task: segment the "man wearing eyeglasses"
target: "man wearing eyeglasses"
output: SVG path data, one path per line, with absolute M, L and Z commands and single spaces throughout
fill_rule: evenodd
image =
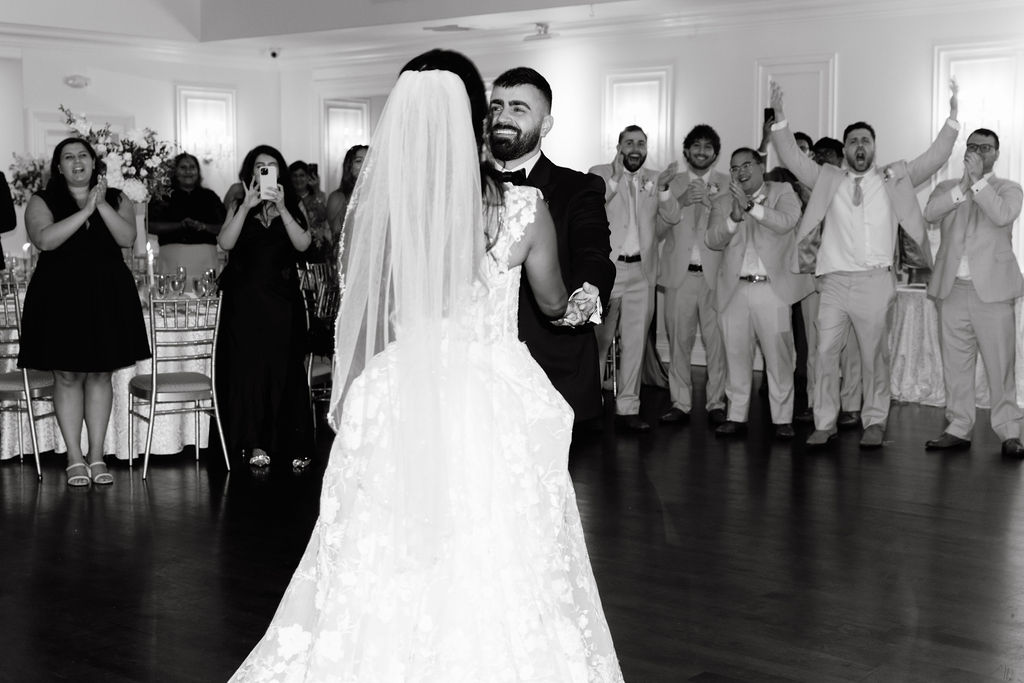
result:
M 927 295 L 937 301 L 945 387 L 947 427 L 939 437 L 925 443 L 928 450 L 968 449 L 975 418 L 975 365 L 980 351 L 990 387 L 992 429 L 1001 438 L 1003 456 L 1024 457 L 1024 446 L 1020 440 L 1022 412 L 1016 403 L 1014 298 L 1024 295 L 1024 281 L 1011 244 L 1012 228 L 1022 209 L 1022 187 L 1017 183 L 994 176 L 993 167 L 999 156 L 999 137 L 994 131 L 980 127 L 968 136 L 962 178 L 943 181 L 933 191 L 923 212 L 926 220 L 940 223 L 941 241 Z
M 709 248 L 722 252 L 715 290 L 717 310 L 726 353 L 727 376 L 728 420 L 714 430 L 719 437 L 745 433 L 750 399 L 755 340 L 762 349 L 768 382 L 770 409 L 776 437 L 785 440 L 795 436 L 792 425 L 794 394 L 795 347 L 790 312 L 791 306 L 814 290 L 811 275 L 792 273 L 790 267 L 795 246 L 795 229 L 801 216 L 801 202 L 789 183 L 764 181 L 764 160 L 754 149 L 740 147 L 731 156 L 729 190 L 714 202 L 705 239 Z
M 879 169 L 875 164 L 875 135 L 873 127 L 861 121 L 847 127 L 843 137 L 846 168 L 819 165 L 800 152 L 782 112 L 782 88 L 772 82 L 771 103 L 779 120 L 772 128 L 772 141 L 782 161 L 812 192 L 798 229 L 794 268 L 799 272 L 814 273 L 819 279 L 821 297 L 817 322 L 819 335 L 814 384 L 814 431 L 807 440 L 808 448 L 821 448 L 835 437 L 839 403 L 839 353 L 851 324 L 860 346 L 863 389 L 861 448 L 880 448 L 883 442 L 891 394 L 889 331 L 896 300 L 894 268 L 900 253 L 908 264 L 923 268 L 932 265 L 924 221 L 914 188 L 936 173 L 949 158 L 958 133 L 956 85 L 951 83 L 950 116 L 929 149 L 912 161 L 899 161 Z

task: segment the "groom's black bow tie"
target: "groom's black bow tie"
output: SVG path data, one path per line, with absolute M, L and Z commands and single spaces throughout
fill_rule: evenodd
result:
M 507 182 L 516 185 L 526 185 L 527 175 L 525 169 L 521 169 L 512 172 L 504 171 L 499 172 L 499 175 L 502 182 Z

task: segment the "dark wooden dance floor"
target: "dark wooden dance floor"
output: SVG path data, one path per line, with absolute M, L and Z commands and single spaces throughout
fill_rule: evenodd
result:
M 588 433 L 575 442 L 571 464 L 594 568 L 628 683 L 775 681 L 969 682 L 1024 681 L 1024 521 L 1021 462 L 1003 460 L 983 410 L 972 450 L 953 454 L 925 453 L 922 443 L 942 431 L 942 409 L 894 404 L 885 449 L 862 453 L 856 433 L 842 433 L 831 453 L 804 454 L 801 430 L 794 444 L 772 442 L 764 402 L 756 398 L 748 436 L 727 442 L 713 437 L 700 410 L 688 426 L 656 429 L 648 435 Z M 261 480 L 238 468 L 228 476 L 216 466 L 219 452 L 204 453 L 198 466 L 190 453 L 155 458 L 148 480 L 117 465 L 113 487 L 71 490 L 64 486 L 63 459 L 49 454 L 41 484 L 30 464 L 0 463 L 0 681 L 225 681 L 265 629 L 314 523 L 322 468 L 297 476 L 281 470 Z M 654 417 L 667 400 L 663 391 L 645 391 L 645 411 Z

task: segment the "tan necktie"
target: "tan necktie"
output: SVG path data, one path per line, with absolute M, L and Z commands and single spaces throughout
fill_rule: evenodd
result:
M 853 206 L 861 206 L 863 199 L 863 195 L 861 185 L 863 178 L 862 176 L 852 178 L 855 184 L 853 194 Z

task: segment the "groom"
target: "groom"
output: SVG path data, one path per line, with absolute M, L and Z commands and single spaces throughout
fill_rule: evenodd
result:
M 542 138 L 553 128 L 551 87 L 541 74 L 527 67 L 518 67 L 505 72 L 494 81 L 490 105 L 489 142 L 496 164 L 510 182 L 532 186 L 542 191 L 554 221 L 561 271 L 567 290 L 572 292 L 567 318 L 571 324 L 556 325 L 541 313 L 526 278 L 522 279 L 519 310 L 520 337 L 524 340 L 533 356 L 574 411 L 577 424 L 601 416 L 602 402 L 597 343 L 590 320 L 599 320 L 600 304 L 606 307 L 615 277 L 615 266 L 610 259 L 609 230 L 604 205 L 604 184 L 600 178 L 555 165 L 540 151 Z

